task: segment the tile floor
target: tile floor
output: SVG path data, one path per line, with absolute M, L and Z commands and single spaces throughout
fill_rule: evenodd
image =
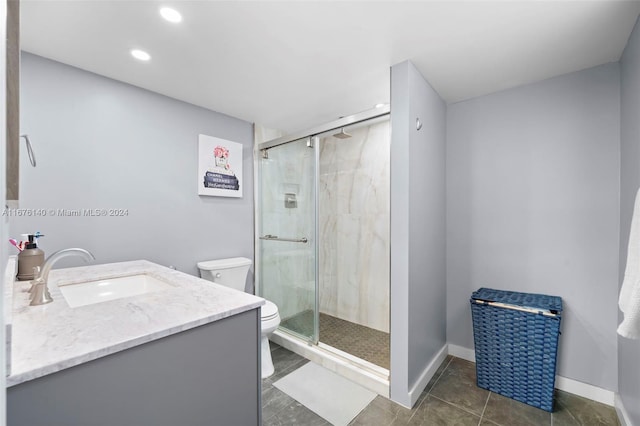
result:
M 322 313 L 319 313 L 319 340 L 323 343 L 389 370 L 390 361 L 389 352 L 390 334 Z M 281 326 L 303 335 L 311 335 L 313 331 L 313 311 L 307 310 L 282 322 Z
M 615 410 L 611 407 L 557 390 L 555 412 L 551 414 L 476 387 L 475 382 L 475 367 L 473 363 L 449 355 L 420 397 L 414 408 L 410 410 L 380 396 L 375 398 L 349 425 L 377 426 L 422 425 L 525 426 L 529 425 L 572 426 L 619 425 Z M 262 397 L 263 409 L 263 426 L 321 426 L 330 425 L 325 420 L 274 387 L 273 383 L 309 361 L 272 343 L 272 355 L 276 372 L 273 376 L 263 381 Z

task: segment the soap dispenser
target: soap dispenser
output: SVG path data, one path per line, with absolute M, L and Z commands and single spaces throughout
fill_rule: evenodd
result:
M 24 250 L 21 251 L 18 256 L 18 273 L 17 277 L 19 281 L 31 280 L 35 279 L 37 275 L 37 271 L 41 269 L 44 263 L 44 258 L 45 254 L 44 251 L 37 247 L 37 238 L 45 235 L 39 234 L 26 234 L 28 241 Z M 36 271 L 33 270 L 37 267 Z

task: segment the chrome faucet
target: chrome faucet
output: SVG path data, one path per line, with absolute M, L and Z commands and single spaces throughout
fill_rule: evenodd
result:
M 54 263 L 65 257 L 76 255 L 84 258 L 84 260 L 88 262 L 95 259 L 94 255 L 88 251 L 80 248 L 70 248 L 58 251 L 49 256 L 45 261 L 42 269 L 35 267 L 34 271 L 39 270 L 39 273 L 35 279 L 31 282 L 32 286 L 30 290 L 31 294 L 31 300 L 30 305 L 33 306 L 41 305 L 49 303 L 53 301 L 47 285 L 49 273 Z

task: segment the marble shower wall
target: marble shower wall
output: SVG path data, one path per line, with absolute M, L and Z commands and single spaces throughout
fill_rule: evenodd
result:
M 347 130 L 353 137 L 346 139 L 340 139 L 330 136 L 321 138 L 320 150 L 319 213 L 320 241 L 319 264 L 320 312 L 389 333 L 390 248 L 390 122 L 386 120 L 367 126 Z

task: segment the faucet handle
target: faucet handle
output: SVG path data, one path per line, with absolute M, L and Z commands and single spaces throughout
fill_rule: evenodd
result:
M 33 285 L 33 292 L 31 296 L 30 306 L 34 306 L 41 305 L 49 303 L 53 301 L 53 299 L 50 294 L 49 290 L 46 284 L 42 283 Z
M 34 266 L 32 269 L 33 275 L 33 279 L 30 281 L 31 285 L 29 289 L 28 288 L 28 293 L 33 293 L 34 290 L 37 283 L 38 283 L 38 279 L 40 274 L 41 268 L 40 266 Z

